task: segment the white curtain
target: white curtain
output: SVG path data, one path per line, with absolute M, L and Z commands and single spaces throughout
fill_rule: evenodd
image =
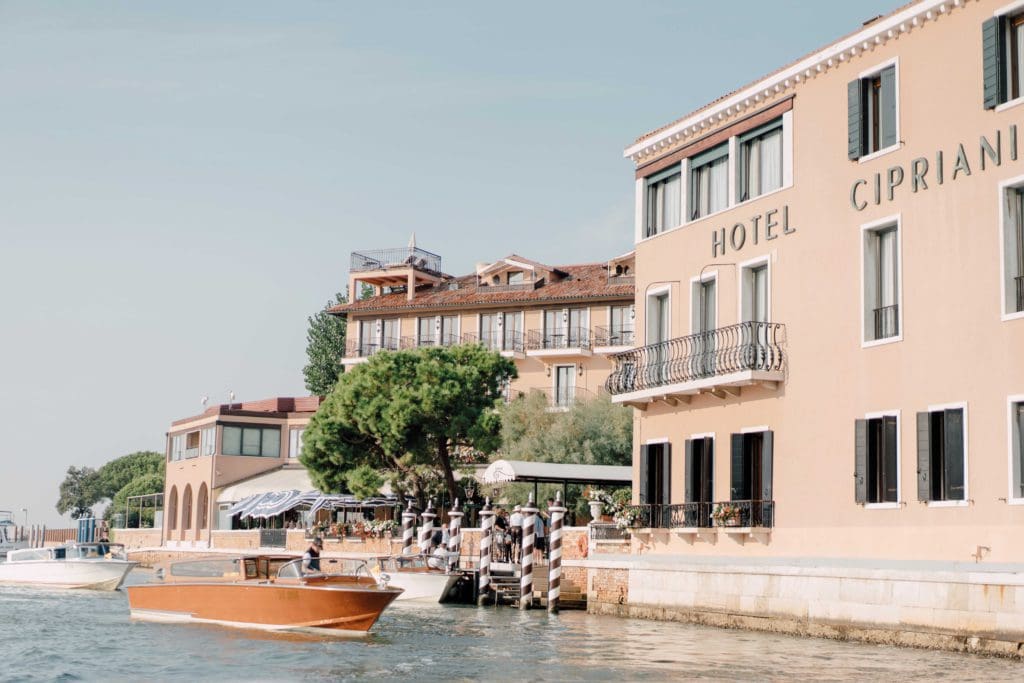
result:
M 659 231 L 673 228 L 681 224 L 681 175 L 676 175 L 665 181 L 663 185 L 662 210 L 662 222 L 659 226 Z
M 1012 87 L 1011 94 L 1015 91 L 1018 97 L 1024 93 L 1024 67 L 1024 37 L 1024 24 L 1013 26 L 1013 40 L 1016 44 L 1016 52 L 1017 62 L 1015 70 L 1017 81 Z
M 746 159 L 747 186 L 740 190 L 745 193 L 744 199 L 750 199 L 761 194 L 761 141 L 759 137 L 746 143 L 747 158 Z
M 751 271 L 752 283 L 752 295 L 753 309 L 751 319 L 756 322 L 767 322 L 767 308 L 768 304 L 767 297 L 768 293 L 767 289 L 767 266 L 762 266 Z
M 879 307 L 888 307 L 896 304 L 897 291 L 896 286 L 896 230 L 886 230 L 878 234 L 879 246 Z
M 777 129 L 759 138 L 759 161 L 758 168 L 760 179 L 759 187 L 751 183 L 751 188 L 758 187 L 758 195 L 780 188 L 782 184 L 782 129 Z
M 709 166 L 709 182 L 708 205 L 707 215 L 727 208 L 728 202 L 728 157 L 724 157 L 712 162 Z

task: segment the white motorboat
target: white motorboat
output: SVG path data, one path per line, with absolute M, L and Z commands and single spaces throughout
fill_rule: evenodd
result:
M 128 573 L 138 562 L 128 561 L 124 545 L 106 542 L 71 543 L 56 547 L 30 548 L 15 550 L 8 553 L 6 562 L 0 562 L 0 584 L 23 585 L 58 588 L 78 588 L 98 590 L 115 590 L 120 587 Z
M 372 572 L 376 575 L 387 574 L 389 586 L 403 589 L 403 593 L 397 598 L 396 602 L 414 600 L 440 602 L 444 596 L 460 577 L 459 573 L 449 573 L 438 566 L 443 565 L 443 560 L 432 556 L 415 555 L 405 556 L 382 556 L 373 558 L 369 561 Z
M 13 550 L 28 547 L 27 541 L 19 540 L 17 527 L 14 521 L 12 512 L 8 511 L 0 511 L 0 557 Z

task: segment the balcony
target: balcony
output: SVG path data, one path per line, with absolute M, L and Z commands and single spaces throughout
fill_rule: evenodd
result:
M 1016 296 L 1016 312 L 1024 312 L 1024 275 L 1015 276 Z
M 550 331 L 530 330 L 527 337 L 526 352 L 528 356 L 542 358 L 552 358 L 582 356 L 591 356 L 593 336 L 587 327 L 571 327 Z
M 401 349 L 409 349 L 440 346 L 446 347 L 453 346 L 463 343 L 469 343 L 463 341 L 463 337 L 459 335 L 449 333 L 445 333 L 440 335 L 432 335 L 424 337 L 406 336 L 401 338 L 399 345 Z
M 385 338 L 379 341 L 370 342 L 358 339 L 347 339 L 345 355 L 342 359 L 343 365 L 352 365 L 365 362 L 368 357 L 379 351 L 386 350 L 398 350 L 400 347 L 400 340 L 396 338 Z
M 382 270 L 386 270 L 390 268 L 409 267 L 433 273 L 441 273 L 441 256 L 415 247 L 406 247 L 352 252 L 350 259 L 350 272 L 364 272 Z
M 577 403 L 588 401 L 595 398 L 600 394 L 582 387 L 569 386 L 571 387 L 543 388 L 535 388 L 530 390 L 530 393 L 538 393 L 543 394 L 546 398 L 548 406 L 548 412 L 553 412 L 566 411 Z
M 693 396 L 708 393 L 723 399 L 729 396 L 739 396 L 743 387 L 757 385 L 772 389 L 785 380 L 786 359 L 783 349 L 785 342 L 785 326 L 778 323 L 746 322 L 636 348 L 610 355 L 615 365 L 605 384 L 614 401 L 644 409 L 654 400 L 662 400 L 672 405 L 689 402 Z
M 594 351 L 603 354 L 615 353 L 634 346 L 635 340 L 634 327 L 630 326 L 596 326 L 594 330 Z
M 736 501 L 704 502 L 693 502 L 677 504 L 645 504 L 629 506 L 626 511 L 634 520 L 634 527 L 642 529 L 666 529 L 681 533 L 697 533 L 704 529 L 718 528 L 727 533 L 748 534 L 755 529 L 763 530 L 772 528 L 774 524 L 774 501 L 752 500 L 738 500 Z
M 500 352 L 502 356 L 512 358 L 525 358 L 522 334 L 517 330 L 507 330 L 503 332 L 492 332 L 481 335 L 468 333 L 461 336 L 463 344 L 478 343 L 484 345 L 487 349 Z

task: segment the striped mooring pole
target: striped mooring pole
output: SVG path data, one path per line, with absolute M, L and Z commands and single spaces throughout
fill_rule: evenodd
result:
M 480 559 L 479 574 L 478 604 L 482 605 L 490 588 L 490 574 L 491 548 L 493 537 L 493 529 L 495 521 L 495 513 L 490 506 L 489 497 L 486 497 L 484 507 L 480 510 L 481 524 Z
M 549 551 L 549 576 L 548 603 L 547 607 L 549 612 L 557 612 L 560 595 L 561 562 L 562 554 L 562 527 L 566 509 L 562 504 L 560 490 L 556 495 L 555 503 L 548 508 L 550 516 Z
M 520 609 L 525 610 L 532 608 L 533 596 L 533 579 L 532 575 L 536 517 L 538 510 L 535 505 L 533 495 L 531 492 L 527 505 L 522 508 L 521 512 L 523 517 L 522 526 L 521 584 Z
M 461 549 L 461 521 L 464 513 L 459 508 L 459 500 L 455 498 L 452 509 L 449 512 L 449 537 L 447 550 L 449 554 L 448 563 L 449 570 L 453 568 L 457 569 L 460 561 Z
M 427 508 L 421 515 L 422 522 L 420 530 L 420 550 L 423 554 L 430 555 L 433 551 L 433 521 L 436 516 L 432 498 L 428 503 Z
M 414 527 L 417 514 L 412 508 L 412 501 L 409 501 L 407 508 L 402 514 L 402 536 L 403 542 L 402 555 L 409 555 L 413 554 L 413 547 Z

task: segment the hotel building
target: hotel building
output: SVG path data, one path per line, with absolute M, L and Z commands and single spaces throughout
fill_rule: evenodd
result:
M 353 252 L 350 265 L 349 292 L 365 292 L 367 296 L 330 310 L 348 319 L 347 347 L 342 363 L 352 366 L 380 351 L 478 342 L 513 360 L 519 375 L 509 386 L 507 398 L 531 392 L 544 392 L 552 410 L 567 409 L 574 401 L 592 398 L 602 392 L 611 369 L 610 355 L 634 347 L 634 269 L 632 252 L 604 263 L 551 266 L 513 254 L 492 263 L 479 263 L 473 273 L 457 277 L 441 273 L 441 257 L 415 247 Z
M 1004 0 L 921 0 L 863 25 L 851 34 L 640 138 L 624 152 L 635 165 L 636 348 L 616 355 L 607 386 L 615 401 L 635 408 L 634 497 L 642 507 L 644 531 L 633 536 L 646 552 L 692 556 L 817 557 L 901 560 L 1024 562 L 1024 393 L 1024 105 L 1024 3 Z

